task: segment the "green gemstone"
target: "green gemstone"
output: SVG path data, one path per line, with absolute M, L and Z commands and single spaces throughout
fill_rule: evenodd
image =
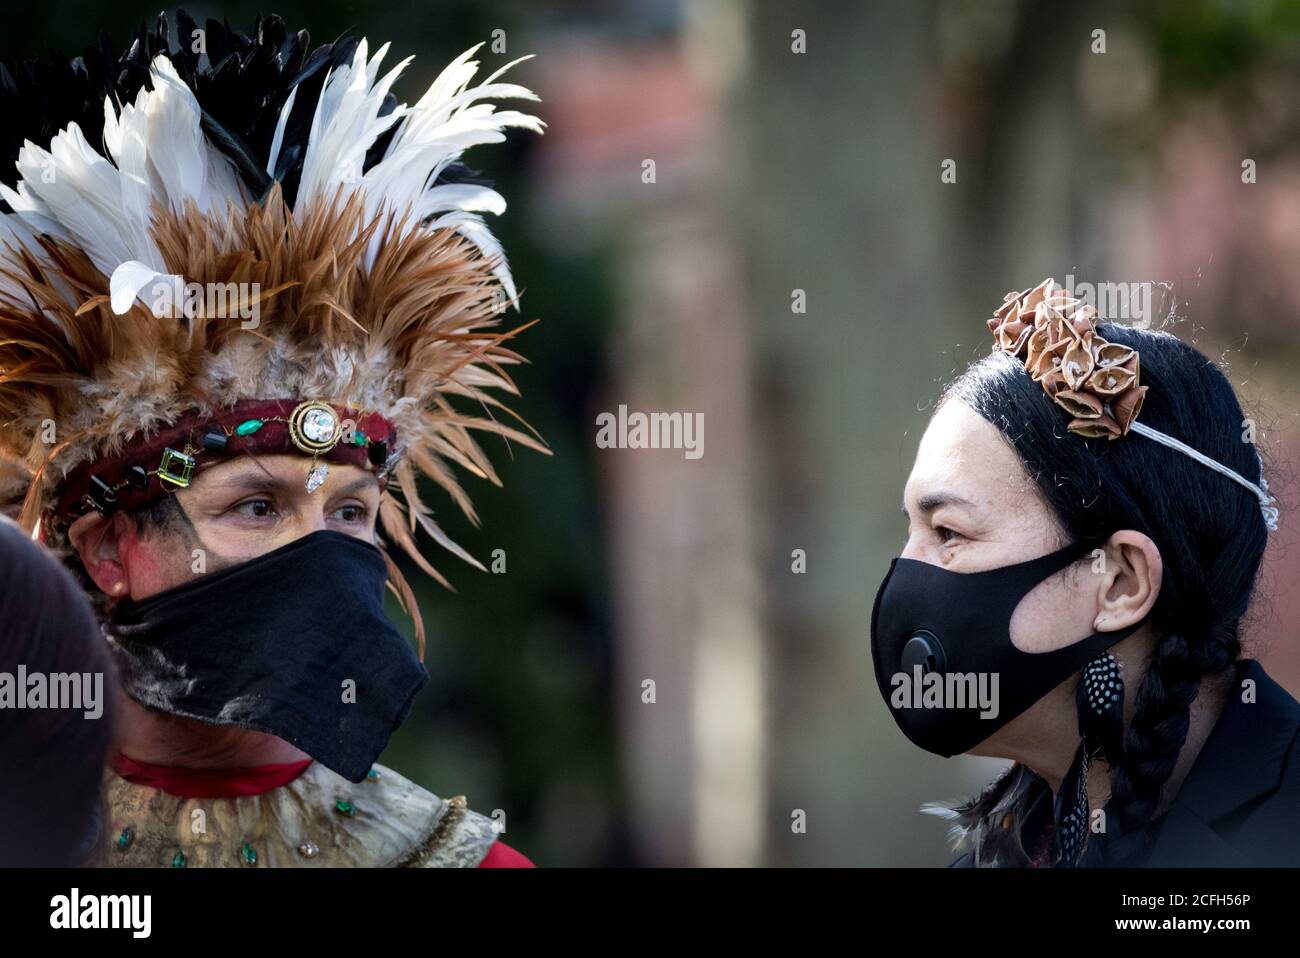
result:
M 256 865 L 258 857 L 256 851 L 249 843 L 244 843 L 240 851 L 241 856 L 246 863 L 250 865 Z
M 187 863 L 186 857 L 182 851 L 178 850 L 171 860 L 171 864 L 173 868 L 185 868 Z
M 367 779 L 371 781 L 378 781 L 380 778 L 380 774 L 377 769 L 372 767 L 367 773 Z
M 368 440 L 367 436 L 359 430 L 356 430 L 353 435 L 353 443 L 358 446 L 364 446 L 367 444 Z
M 355 815 L 356 810 L 354 805 L 348 801 L 340 799 L 336 803 L 335 807 L 336 811 L 342 814 L 350 816 Z
M 133 841 L 134 835 L 133 829 L 128 826 L 123 829 L 117 839 L 116 844 L 119 851 L 123 851 L 129 847 Z
M 235 431 L 237 435 L 246 436 L 254 434 L 264 425 L 264 421 L 260 419 L 251 419 L 245 421 L 238 425 Z
M 165 448 L 157 472 L 159 479 L 182 488 L 188 487 L 190 483 L 196 463 L 193 457 L 170 448 Z

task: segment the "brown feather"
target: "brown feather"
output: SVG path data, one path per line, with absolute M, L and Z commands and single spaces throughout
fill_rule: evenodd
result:
M 426 634 L 418 603 L 410 586 L 400 569 L 385 549 L 381 548 L 388 571 L 388 585 L 397 596 L 403 611 L 412 618 L 419 659 L 423 661 L 425 652 Z

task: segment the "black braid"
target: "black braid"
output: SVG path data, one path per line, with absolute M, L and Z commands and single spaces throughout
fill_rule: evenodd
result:
M 1161 640 L 1138 689 L 1135 714 L 1125 736 L 1123 761 L 1111 771 L 1112 800 L 1119 814 L 1119 824 L 1122 831 L 1136 830 L 1151 820 L 1159 804 L 1161 788 L 1173 771 L 1187 736 L 1190 706 L 1198 694 L 1202 674 L 1197 657 L 1184 636 L 1174 633 Z

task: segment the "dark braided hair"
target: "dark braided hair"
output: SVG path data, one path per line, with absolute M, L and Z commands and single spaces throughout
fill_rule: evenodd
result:
M 974 364 L 945 391 L 944 400 L 959 399 L 1000 430 L 1013 447 L 1071 540 L 1105 536 L 1126 528 L 1144 533 L 1157 545 L 1163 564 L 1162 588 L 1149 619 L 1160 639 L 1137 689 L 1135 714 L 1125 736 L 1123 761 L 1112 770 L 1112 803 L 1122 833 L 1136 831 L 1151 821 L 1187 737 L 1190 708 L 1205 678 L 1223 674 L 1241 657 L 1240 623 L 1249 606 L 1266 544 L 1267 530 L 1256 495 L 1184 454 L 1133 433 L 1115 440 L 1085 439 L 1066 431 L 1069 416 L 1053 403 L 1018 361 L 1000 350 Z M 1150 387 L 1138 420 L 1179 440 L 1258 484 L 1262 466 L 1256 446 L 1247 440 L 1246 421 L 1232 386 L 1215 363 L 1170 334 L 1103 323 L 1097 328 L 1106 339 L 1139 351 L 1142 382 Z

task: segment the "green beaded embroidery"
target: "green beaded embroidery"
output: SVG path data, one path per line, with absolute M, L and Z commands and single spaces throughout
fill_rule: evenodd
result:
M 246 436 L 254 434 L 264 425 L 264 421 L 260 419 L 251 419 L 243 422 L 236 427 L 235 433 L 240 436 Z

